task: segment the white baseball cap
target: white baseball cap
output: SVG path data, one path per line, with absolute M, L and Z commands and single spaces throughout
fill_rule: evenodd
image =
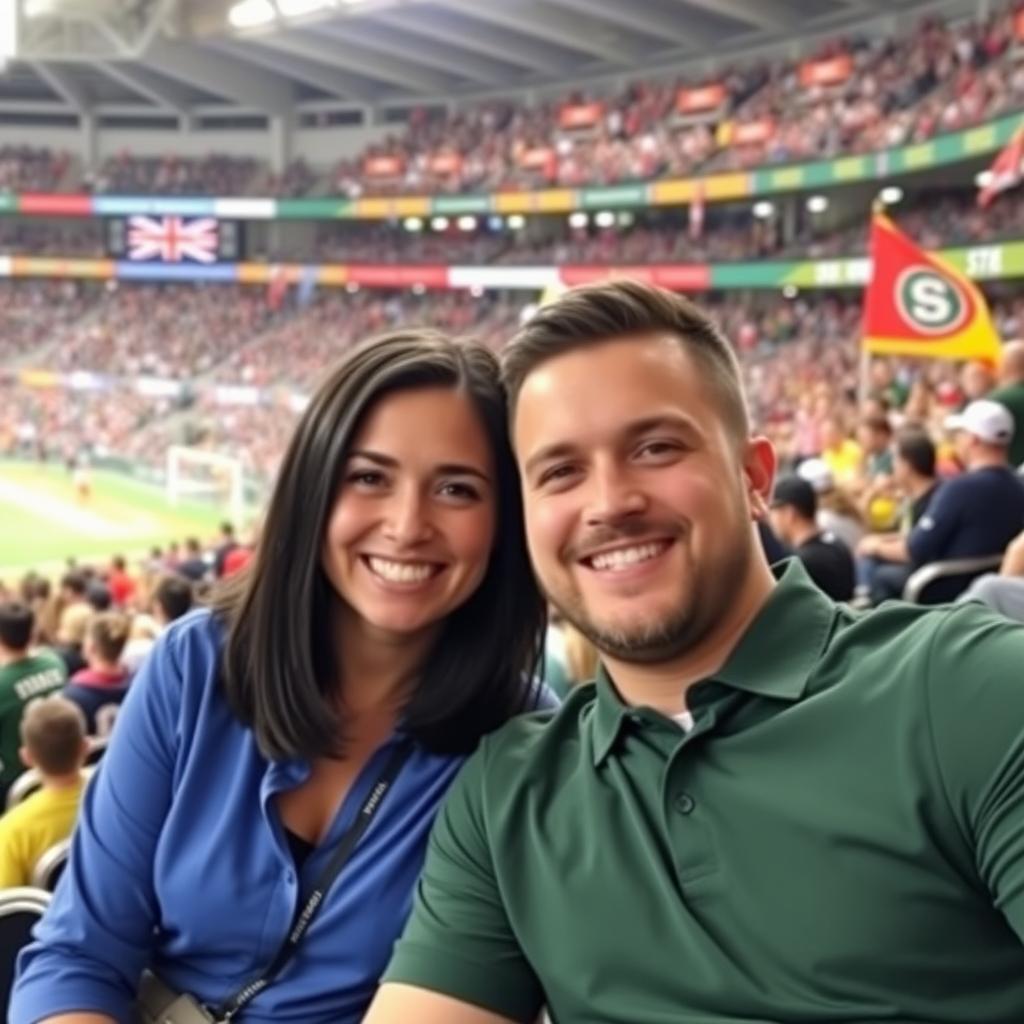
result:
M 827 493 L 833 490 L 835 486 L 833 473 L 825 461 L 820 458 L 809 458 L 800 463 L 797 469 L 798 475 L 810 484 L 817 494 Z
M 969 433 L 986 443 L 996 445 L 1009 445 L 1015 434 L 1015 422 L 1013 416 L 1005 406 L 993 400 L 982 399 L 970 403 L 959 413 L 949 416 L 945 421 L 946 428 L 950 430 L 961 430 Z

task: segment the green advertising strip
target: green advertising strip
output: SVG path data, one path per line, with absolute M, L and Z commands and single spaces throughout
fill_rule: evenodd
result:
M 842 184 L 922 170 L 985 154 L 1005 145 L 1022 121 L 1022 114 L 1016 113 L 976 128 L 941 136 L 926 142 L 865 155 L 776 168 L 763 168 L 754 170 L 752 196 Z
M 314 199 L 281 199 L 276 202 L 276 218 L 281 219 L 299 219 L 314 220 L 345 218 L 352 217 L 354 204 L 352 200 L 335 198 L 318 198 Z
M 10 213 L 17 211 L 18 198 L 16 194 L 12 193 L 0 192 L 0 213 Z
M 806 289 L 837 288 L 862 288 L 869 282 L 870 264 L 866 256 L 801 262 L 760 262 L 711 265 L 711 289 L 768 289 L 789 286 Z M 974 246 L 943 250 L 939 254 L 955 267 L 979 282 L 1024 277 L 1024 240 L 1006 243 Z
M 452 196 L 435 197 L 432 201 L 432 207 L 431 212 L 436 215 L 488 214 L 491 209 L 491 197 L 487 195 L 458 195 Z
M 646 206 L 649 201 L 649 193 L 647 184 L 632 184 L 628 185 L 593 188 L 587 188 L 580 190 L 578 203 L 583 210 L 590 210 L 609 208 L 638 207 Z

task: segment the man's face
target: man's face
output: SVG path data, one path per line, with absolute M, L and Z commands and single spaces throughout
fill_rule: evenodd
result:
M 739 441 L 729 433 L 708 377 L 673 336 L 643 335 L 615 339 L 552 358 L 527 375 L 519 395 L 512 432 L 523 481 L 527 535 L 532 561 L 542 585 L 557 608 L 604 652 L 625 661 L 656 662 L 682 654 L 700 643 L 729 607 L 750 570 L 756 542 L 751 520 L 764 513 L 774 470 L 774 454 L 767 440 Z

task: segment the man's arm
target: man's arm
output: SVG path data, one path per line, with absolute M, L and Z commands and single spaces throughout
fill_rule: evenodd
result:
M 397 983 L 386 983 L 381 986 L 362 1024 L 407 1024 L 411 1021 L 421 1024 L 517 1024 L 510 1018 L 501 1016 L 468 1003 L 423 988 Z
M 487 800 L 488 757 L 492 740 L 485 740 L 476 754 L 469 759 L 450 790 L 432 830 L 424 870 L 417 888 L 412 914 L 382 980 L 382 985 L 365 1021 L 370 1024 L 527 1024 L 536 1020 L 545 1000 L 540 984 L 516 938 L 499 884 L 494 851 L 500 849 L 501 833 L 492 834 L 486 811 L 494 803 Z M 505 773 L 503 785 L 516 785 Z

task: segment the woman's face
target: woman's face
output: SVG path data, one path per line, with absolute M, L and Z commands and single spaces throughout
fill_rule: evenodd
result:
M 345 608 L 363 628 L 378 636 L 412 638 L 432 629 L 470 597 L 484 578 L 495 538 L 498 488 L 494 458 L 483 426 L 469 398 L 455 389 L 431 387 L 390 394 L 371 408 L 354 440 L 341 474 L 341 482 L 327 524 L 322 551 L 323 569 Z

